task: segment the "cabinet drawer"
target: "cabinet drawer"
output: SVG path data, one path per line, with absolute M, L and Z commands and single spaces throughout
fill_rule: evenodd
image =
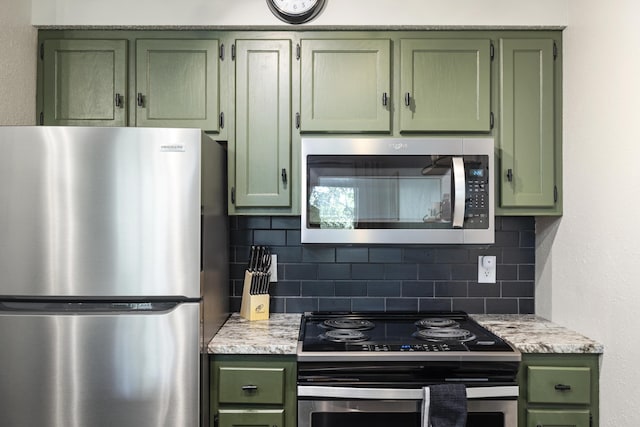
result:
M 590 414 L 588 410 L 527 410 L 527 423 L 526 427 L 590 427 Z
M 284 392 L 285 372 L 285 368 L 254 368 L 232 367 L 220 367 L 218 372 L 219 378 L 219 387 L 218 394 L 220 403 L 242 403 L 265 404 L 282 404 L 284 401 Z
M 528 375 L 528 401 L 531 403 L 554 403 L 577 404 L 589 404 L 591 384 L 590 377 L 590 368 L 586 367 L 556 367 L 530 366 L 527 371 Z

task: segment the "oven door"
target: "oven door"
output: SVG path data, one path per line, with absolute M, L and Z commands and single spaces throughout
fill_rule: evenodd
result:
M 421 389 L 405 389 L 305 386 L 298 386 L 298 427 L 386 427 L 392 425 L 407 427 L 421 427 Z M 495 387 L 476 387 L 467 389 L 467 427 L 517 427 L 517 406 L 518 386 L 497 386 Z

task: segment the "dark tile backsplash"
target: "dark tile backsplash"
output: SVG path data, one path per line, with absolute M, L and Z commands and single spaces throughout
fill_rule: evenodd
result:
M 534 313 L 535 245 L 535 219 L 531 217 L 496 217 L 496 241 L 495 245 L 361 246 L 300 245 L 300 217 L 235 217 L 230 219 L 231 230 L 230 245 L 231 311 L 240 311 L 244 273 L 251 245 L 266 245 L 278 256 L 278 282 L 272 284 L 270 308 L 271 312 L 338 311 L 405 311 L 462 310 L 471 313 Z M 477 264 L 479 255 L 495 255 L 497 260 L 497 284 L 477 284 Z

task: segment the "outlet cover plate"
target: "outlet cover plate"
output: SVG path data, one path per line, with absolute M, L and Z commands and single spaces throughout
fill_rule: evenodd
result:
M 478 256 L 478 283 L 496 283 L 496 256 Z

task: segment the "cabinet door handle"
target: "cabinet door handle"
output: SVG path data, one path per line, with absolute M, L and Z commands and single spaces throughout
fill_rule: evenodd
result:
M 144 107 L 144 98 L 142 93 L 140 92 L 138 92 L 137 95 L 137 103 L 138 107 Z
M 244 385 L 240 388 L 244 391 L 247 392 L 253 392 L 257 391 L 258 387 L 259 386 L 253 385 Z
M 388 96 L 387 92 L 384 92 L 382 96 L 382 104 L 383 106 L 387 106 L 388 104 Z
M 411 103 L 411 97 L 409 92 L 408 92 L 406 93 L 405 94 L 405 106 L 409 107 Z
M 283 184 L 287 185 L 287 172 L 285 168 L 283 168 L 281 172 L 281 176 Z
M 121 94 L 117 93 L 116 92 L 114 102 L 115 100 L 115 106 L 119 108 L 123 108 L 123 97 Z
M 561 384 L 557 384 L 554 386 L 555 390 L 562 391 L 569 391 L 571 390 L 571 386 L 569 385 Z
M 513 180 L 513 172 L 511 168 L 510 167 L 507 171 L 507 175 L 506 173 L 507 179 L 510 182 L 514 181 Z

